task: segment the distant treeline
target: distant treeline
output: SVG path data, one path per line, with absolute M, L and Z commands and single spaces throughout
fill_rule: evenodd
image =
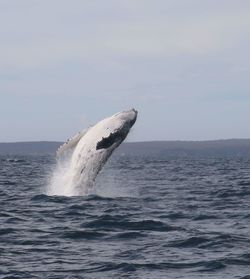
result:
M 117 149 L 116 154 L 131 155 L 144 155 L 183 156 L 250 156 L 250 139 L 232 139 L 228 140 L 204 141 L 160 141 L 142 142 L 124 143 Z M 4 155 L 9 154 L 53 154 L 62 143 L 58 142 L 40 141 L 42 142 L 27 142 L 5 143 L 0 143 L 0 154 Z
M 127 143 L 122 146 L 121 150 L 125 153 L 143 154 L 170 156 L 182 156 L 180 157 L 189 156 L 250 156 L 250 139 L 230 139 L 226 140 L 204 141 L 159 141 L 145 142 L 131 143 Z
M 57 149 L 62 143 L 60 142 L 41 141 L 39 142 L 22 142 L 4 143 L 0 143 L 0 154 L 44 154 L 55 153 Z

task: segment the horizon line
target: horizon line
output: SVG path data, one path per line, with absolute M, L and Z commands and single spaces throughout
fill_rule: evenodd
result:
M 250 140 L 250 138 L 220 138 L 218 139 L 213 139 L 195 140 L 177 140 L 179 139 L 173 140 L 167 140 L 169 139 L 163 140 L 148 140 L 130 141 L 126 141 L 123 143 L 141 143 L 160 142 L 205 142 L 224 141 L 229 141 L 236 140 L 234 141 L 241 140 Z M 26 141 L 6 141 L 0 142 L 0 144 L 9 144 L 26 143 L 62 143 L 66 141 L 50 140 L 28 140 Z

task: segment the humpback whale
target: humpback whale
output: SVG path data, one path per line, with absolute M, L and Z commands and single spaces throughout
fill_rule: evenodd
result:
M 120 112 L 102 120 L 95 125 L 83 130 L 61 145 L 57 151 L 57 168 L 61 170 L 57 172 L 57 177 L 52 179 L 49 194 L 72 196 L 88 194 L 94 183 L 96 177 L 103 166 L 116 148 L 123 142 L 137 118 L 137 112 L 134 108 L 129 110 Z

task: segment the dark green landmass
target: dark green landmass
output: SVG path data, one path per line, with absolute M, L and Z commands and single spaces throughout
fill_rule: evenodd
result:
M 0 154 L 4 154 L 2 155 L 9 154 L 44 154 L 55 153 L 56 149 L 63 143 L 59 142 L 41 141 L 37 142 L 18 142 L 4 143 L 0 143 Z
M 159 141 L 145 142 L 131 143 L 127 143 L 121 148 L 123 152 L 127 153 L 132 152 L 130 153 L 142 154 L 174 156 L 238 156 L 250 156 L 250 139 L 229 139 L 225 140 L 203 141 Z
M 139 142 L 134 142 L 124 143 L 117 149 L 116 154 L 131 155 L 129 154 L 138 155 L 144 155 L 183 156 L 246 156 L 250 156 L 250 139 L 231 139 L 227 140 L 205 141 L 161 141 Z M 40 141 L 42 142 L 26 142 L 4 143 L 0 143 L 0 154 L 4 155 L 7 154 L 53 154 L 62 143 L 60 142 Z

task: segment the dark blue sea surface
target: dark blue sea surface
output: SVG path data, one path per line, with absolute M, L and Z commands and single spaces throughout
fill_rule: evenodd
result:
M 55 165 L 55 160 L 52 155 L 0 156 L 0 278 L 78 278 L 171 278 L 233 278 L 250 279 L 250 158 L 230 157 L 226 158 L 171 158 L 156 156 L 145 157 L 141 156 L 122 156 L 114 154 L 98 177 L 93 193 L 87 196 L 67 197 L 46 195 L 48 179 Z

